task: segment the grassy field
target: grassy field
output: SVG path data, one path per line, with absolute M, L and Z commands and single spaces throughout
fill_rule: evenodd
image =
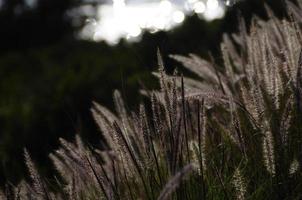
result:
M 151 101 L 140 105 L 136 111 L 128 110 L 119 91 L 113 92 L 117 115 L 95 102 L 91 112 L 106 141 L 105 150 L 93 149 L 88 145 L 84 145 L 77 135 L 73 144 L 61 139 L 61 148 L 49 155 L 59 175 L 55 177 L 56 189 L 49 187 L 49 181 L 40 176 L 29 154 L 25 151 L 25 159 L 31 179 L 29 182 L 22 182 L 17 186 L 8 185 L 2 195 L 2 199 L 69 199 L 73 200 L 84 199 L 144 199 L 148 200 L 189 199 L 302 199 L 302 193 L 302 122 L 302 52 L 302 1 L 297 5 L 287 2 L 288 17 L 280 21 L 267 7 L 268 21 L 263 21 L 255 16 L 248 28 L 241 18 L 238 24 L 240 33 L 231 35 L 225 35 L 221 47 L 224 66 L 218 66 L 212 57 L 208 60 L 204 60 L 195 55 L 182 56 L 178 55 L 171 55 L 172 58 L 182 63 L 185 68 L 195 74 L 198 78 L 194 79 L 182 76 L 177 70 L 171 75 L 166 75 L 163 59 L 158 51 L 158 60 L 159 70 L 153 74 L 158 77 L 160 84 L 160 91 L 140 91 Z

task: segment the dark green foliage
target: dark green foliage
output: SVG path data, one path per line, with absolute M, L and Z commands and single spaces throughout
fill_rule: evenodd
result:
M 76 133 L 80 133 L 94 145 L 100 145 L 98 135 L 89 110 L 91 106 L 91 100 L 101 101 L 108 106 L 112 106 L 112 98 L 110 94 L 115 88 L 119 88 L 123 91 L 127 91 L 127 101 L 136 102 L 140 100 L 137 94 L 140 82 L 144 81 L 146 86 L 151 87 L 154 80 L 148 72 L 147 66 L 143 66 L 135 59 L 129 61 L 129 57 L 134 58 L 127 46 L 118 50 L 108 47 L 101 47 L 97 44 L 75 41 L 71 43 L 54 45 L 50 48 L 43 48 L 15 53 L 8 53 L 0 58 L 1 74 L 0 89 L 1 93 L 0 104 L 0 114 L 1 132 L 0 136 L 1 170 L 5 175 L 5 179 L 15 182 L 15 178 L 22 177 L 22 166 L 19 161 L 22 157 L 22 148 L 27 147 L 34 158 L 39 159 L 39 164 L 47 166 L 46 156 L 50 150 L 57 147 L 57 141 L 59 137 L 70 138 Z
M 298 6 L 287 2 L 289 18 L 279 21 L 267 7 L 269 20 L 265 21 L 254 17 L 248 30 L 243 21 L 239 24 L 240 33 L 232 36 L 225 35 L 221 47 L 223 66 L 219 67 L 212 58 L 211 62 L 202 59 L 195 55 L 183 56 L 176 55 L 172 57 L 197 76 L 198 80 L 180 76 L 176 70 L 171 76 L 166 74 L 162 58 L 158 51 L 159 71 L 153 74 L 159 78 L 160 89 L 156 91 L 142 91 L 150 100 L 150 107 L 141 104 L 137 113 L 126 107 L 120 92 L 115 91 L 113 96 L 116 112 L 115 115 L 106 108 L 94 102 L 91 110 L 93 117 L 105 140 L 106 148 L 100 149 L 84 145 L 79 135 L 72 143 L 60 138 L 60 148 L 49 156 L 60 176 L 58 184 L 61 188 L 54 192 L 46 188 L 46 179 L 40 176 L 26 150 L 25 159 L 32 180 L 28 183 L 23 182 L 17 186 L 10 186 L 3 196 L 30 199 L 179 199 L 300 199 L 302 194 L 300 190 L 302 181 L 301 166 L 302 162 L 301 143 L 301 113 L 300 109 L 302 44 L 301 19 L 297 11 L 301 11 L 302 1 Z

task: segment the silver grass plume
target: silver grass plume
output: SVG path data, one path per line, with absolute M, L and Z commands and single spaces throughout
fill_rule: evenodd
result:
M 232 179 L 232 183 L 235 189 L 235 194 L 237 195 L 235 195 L 237 200 L 242 200 L 246 199 L 246 191 L 247 193 L 246 184 L 244 178 L 241 173 L 241 171 L 237 168 L 234 173 Z
M 265 8 L 270 19 L 266 22 L 258 17 L 253 17 L 249 32 L 242 17 L 239 21 L 239 34 L 224 35 L 221 47 L 224 66 L 216 66 L 214 58 L 206 61 L 193 54 L 186 56 L 170 56 L 198 76 L 199 80 L 187 77 L 178 77 L 177 73 L 168 76 L 164 70 L 164 63 L 158 50 L 158 59 L 159 71 L 155 74 L 160 80 L 160 91 L 143 91 L 151 100 L 151 114 L 147 113 L 147 107 L 141 104 L 138 112 L 128 111 L 120 93 L 116 90 L 114 96 L 117 116 L 101 105 L 94 103 L 91 110 L 94 118 L 106 141 L 105 149 L 99 150 L 86 148 L 78 136 L 73 144 L 61 139 L 61 148 L 49 156 L 66 184 L 61 187 L 70 199 L 150 199 L 172 199 L 172 195 L 180 186 L 179 193 L 186 192 L 190 196 L 195 176 L 183 186 L 182 181 L 187 178 L 190 172 L 196 169 L 203 182 L 204 200 L 210 190 L 212 179 L 219 181 L 226 197 L 230 186 L 225 184 L 226 172 L 223 162 L 233 163 L 240 156 L 248 160 L 251 152 L 260 152 L 254 146 L 254 142 L 261 138 L 263 162 L 266 169 L 272 176 L 277 176 L 276 167 L 279 156 L 279 143 L 284 150 L 289 149 L 294 142 L 292 135 L 296 120 L 295 105 L 301 103 L 302 74 L 301 37 L 301 11 L 302 1 L 298 0 L 298 6 L 287 1 L 291 20 L 279 20 L 269 8 Z M 28 154 L 24 153 L 33 183 L 34 188 L 27 184 L 22 186 L 24 192 L 19 195 L 17 186 L 7 191 L 7 195 L 28 199 L 45 199 L 44 184 Z M 243 199 L 247 197 L 247 186 L 240 170 L 236 169 L 232 178 L 236 199 Z M 287 160 L 285 174 L 293 179 L 300 169 L 299 162 L 290 155 Z M 219 167 L 210 158 L 221 158 L 215 153 L 225 147 Z M 238 148 L 225 137 L 225 133 L 229 135 L 242 152 L 236 156 L 232 155 Z M 49 199 L 63 199 L 62 197 L 49 194 Z M 186 154 L 185 144 L 189 142 L 189 154 Z M 276 118 L 282 122 L 274 123 Z M 197 163 L 186 165 L 192 161 Z M 197 102 L 198 106 L 192 106 Z M 206 119 L 205 109 L 208 115 Z
M 165 186 L 161 192 L 157 200 L 165 200 L 169 199 L 170 196 L 181 183 L 181 182 L 187 178 L 190 173 L 194 170 L 195 166 L 195 164 L 189 164 L 185 166 L 172 177 Z
M 266 130 L 263 135 L 262 143 L 263 153 L 264 163 L 266 168 L 269 173 L 273 176 L 275 175 L 275 158 L 274 147 L 273 138 L 272 134 L 270 130 Z
M 39 199 L 51 200 L 51 198 L 47 189 L 38 172 L 35 166 L 35 165 L 31 159 L 31 158 L 27 150 L 25 148 L 24 151 L 25 162 L 29 171 L 31 179 L 32 179 L 35 193 L 37 194 Z
M 203 100 L 202 103 L 201 107 L 201 111 L 199 115 L 200 121 L 201 133 L 199 140 L 200 140 L 198 146 L 199 153 L 199 157 L 201 157 L 201 167 L 204 172 L 207 168 L 206 161 L 207 161 L 206 156 L 206 142 L 207 136 L 206 138 L 207 130 L 207 120 L 206 113 L 205 100 Z

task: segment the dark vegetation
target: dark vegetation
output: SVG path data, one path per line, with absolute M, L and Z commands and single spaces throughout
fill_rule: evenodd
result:
M 50 162 L 47 156 L 53 149 L 58 148 L 58 138 L 72 139 L 75 133 L 80 134 L 84 141 L 99 149 L 104 148 L 104 142 L 100 142 L 100 137 L 90 112 L 93 100 L 101 103 L 113 110 L 111 93 L 115 88 L 120 90 L 130 109 L 134 109 L 142 99 L 137 93 L 141 83 L 148 88 L 155 88 L 159 85 L 150 74 L 156 65 L 156 53 L 157 46 L 162 50 L 168 71 L 172 72 L 174 66 L 181 68 L 180 64 L 167 57 L 170 54 L 186 54 L 190 52 L 209 58 L 208 52 L 212 52 L 216 63 L 222 64 L 219 45 L 222 40 L 222 33 L 238 31 L 238 9 L 249 23 L 253 13 L 266 18 L 262 1 L 243 1 L 230 10 L 224 20 L 207 23 L 194 16 L 187 19 L 183 26 L 176 29 L 171 32 L 162 32 L 155 34 L 145 33 L 140 43 L 130 44 L 122 40 L 117 46 L 111 47 L 105 44 L 78 40 L 74 35 L 81 25 L 75 27 L 72 23 L 72 19 L 66 16 L 67 11 L 84 2 L 78 1 L 46 0 L 37 0 L 38 4 L 30 9 L 24 2 L 8 0 L 4 1 L 4 5 L 0 11 L 0 108 L 0 177 L 2 184 L 7 182 L 16 184 L 24 174 L 23 153 L 23 148 L 26 147 L 38 165 L 43 175 L 52 177 L 53 172 L 49 170 Z M 281 1 L 267 1 L 279 17 L 284 16 L 283 5 Z M 184 69 L 184 73 L 190 73 Z
M 85 144 L 77 134 L 72 142 L 60 139 L 60 147 L 49 155 L 57 173 L 51 180 L 40 174 L 26 148 L 23 153 L 30 177 L 29 181 L 22 181 L 19 185 L 6 184 L 6 190 L 0 195 L 7 199 L 69 199 L 73 200 L 88 199 L 145 199 L 149 200 L 190 199 L 301 199 L 302 168 L 301 131 L 302 109 L 301 105 L 302 91 L 302 0 L 297 5 L 286 1 L 288 15 L 283 20 L 277 19 L 270 8 L 266 7 L 269 20 L 265 21 L 254 15 L 251 25 L 247 27 L 243 19 L 239 18 L 239 34 L 224 34 L 221 45 L 222 65 L 214 60 L 205 60 L 192 53 L 188 56 L 178 55 L 169 56 L 197 77 L 193 79 L 185 76 L 176 69 L 170 74 L 166 74 L 163 60 L 159 50 L 157 54 L 158 70 L 152 74 L 159 79 L 159 89 L 139 91 L 149 100 L 138 105 L 135 109 L 127 107 L 120 92 L 116 89 L 113 94 L 116 115 L 102 105 L 94 102 L 91 111 L 93 118 L 104 138 L 102 149 Z

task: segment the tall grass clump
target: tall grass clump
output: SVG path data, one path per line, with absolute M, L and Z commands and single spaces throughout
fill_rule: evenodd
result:
M 159 70 L 153 74 L 159 78 L 160 91 L 141 91 L 150 98 L 150 105 L 140 105 L 137 112 L 128 111 L 119 91 L 113 92 L 117 116 L 97 103 L 93 103 L 92 114 L 106 141 L 105 150 L 92 149 L 84 145 L 78 135 L 73 143 L 61 139 L 61 148 L 49 156 L 61 177 L 58 181 L 61 190 L 52 192 L 47 189 L 45 180 L 40 177 L 29 155 L 25 150 L 25 158 L 32 180 L 28 183 L 23 182 L 18 186 L 10 186 L 2 194 L 8 199 L 69 199 L 73 200 L 86 199 L 144 199 L 148 200 L 187 199 L 302 199 L 302 178 L 301 174 L 302 154 L 302 55 L 301 51 L 302 43 L 302 1 L 297 5 L 287 1 L 288 17 L 282 20 L 277 19 L 269 8 L 266 9 L 270 20 L 264 21 L 255 16 L 251 22 L 249 29 L 241 18 L 239 25 L 240 34 L 224 35 L 221 49 L 224 65 L 219 67 L 213 58 L 209 62 L 194 55 L 185 56 L 171 55 L 173 59 L 182 63 L 184 67 L 199 76 L 198 80 L 184 77 L 176 72 L 172 75 L 165 74 L 163 60 L 158 52 L 158 60 Z

